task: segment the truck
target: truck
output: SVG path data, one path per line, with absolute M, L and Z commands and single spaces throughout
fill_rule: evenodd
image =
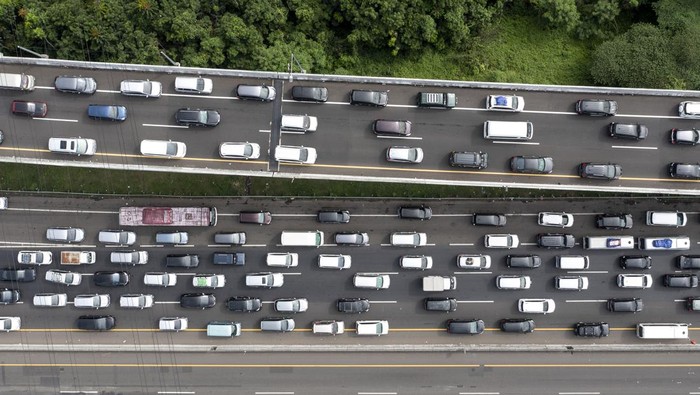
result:
M 121 207 L 119 213 L 119 224 L 122 226 L 215 226 L 217 223 L 217 209 L 214 207 Z
M 60 263 L 63 265 L 73 265 L 94 264 L 96 260 L 96 253 L 93 251 L 61 251 L 61 258 Z
M 452 276 L 427 276 L 423 278 L 423 290 L 425 291 L 434 292 L 450 290 L 456 290 L 456 277 Z
M 417 103 L 419 107 L 442 108 L 448 109 L 456 106 L 457 102 L 457 98 L 455 93 L 437 93 L 419 92 Z

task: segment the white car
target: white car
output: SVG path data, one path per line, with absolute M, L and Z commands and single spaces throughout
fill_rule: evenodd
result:
M 278 145 L 274 151 L 274 156 L 276 161 L 285 163 L 315 164 L 317 157 L 317 152 L 315 148 L 300 146 L 294 146 Z
M 651 274 L 619 274 L 617 277 L 617 283 L 618 287 L 623 288 L 635 288 L 642 289 L 651 288 L 653 281 Z
M 186 154 L 186 144 L 182 142 L 176 142 L 168 140 L 142 140 L 140 144 L 140 151 L 143 156 L 162 158 L 183 158 Z
M 49 151 L 56 153 L 76 155 L 79 156 L 83 155 L 87 156 L 94 155 L 96 152 L 97 144 L 95 139 L 87 139 L 78 137 L 80 138 L 50 138 L 48 144 Z
M 110 294 L 83 294 L 75 296 L 73 301 L 74 307 L 79 308 L 87 308 L 96 309 L 109 307 L 110 303 Z
M 306 132 L 312 132 L 316 131 L 318 125 L 318 121 L 316 117 L 305 115 L 282 115 L 281 122 L 281 130 L 287 131 Z
M 6 210 L 8 207 L 8 198 L 6 197 L 0 197 L 0 210 Z
M 40 293 L 34 295 L 33 300 L 33 305 L 41 307 L 62 307 L 66 306 L 67 302 L 67 294 L 63 293 Z
M 105 244 L 118 245 L 133 245 L 136 241 L 136 236 L 135 232 L 130 231 L 114 230 L 104 230 L 99 232 L 98 237 L 98 241 Z
M 120 307 L 125 308 L 131 308 L 140 309 L 149 308 L 153 306 L 154 302 L 154 296 L 150 294 L 124 294 L 126 295 L 121 295 L 119 303 Z
M 20 251 L 17 256 L 17 260 L 19 264 L 36 265 L 48 265 L 52 263 L 52 253 L 49 251 Z
M 192 280 L 192 285 L 197 288 L 220 288 L 224 286 L 226 282 L 225 279 L 225 275 L 221 274 L 203 274 L 201 275 L 195 275 Z
M 52 269 L 47 271 L 45 275 L 45 279 L 50 282 L 69 286 L 76 285 L 80 285 L 83 276 L 79 273 L 56 269 Z
M 266 262 L 268 266 L 273 267 L 286 267 L 284 268 L 294 267 L 298 266 L 299 258 L 298 253 L 267 253 Z
M 389 330 L 389 326 L 388 321 L 382 320 L 367 320 L 363 321 L 356 321 L 356 334 L 362 336 L 379 336 L 388 334 Z
M 491 257 L 488 255 L 480 255 L 462 254 L 457 255 L 457 267 L 464 269 L 489 269 L 491 266 Z
M 250 273 L 246 275 L 246 286 L 252 287 L 265 288 L 274 288 L 281 287 L 284 283 L 284 275 L 280 273 L 262 272 L 260 273 Z
M 517 235 L 511 234 L 487 234 L 485 237 L 485 248 L 504 248 L 508 249 L 517 248 L 519 244 L 519 239 Z
M 183 93 L 204 94 L 211 94 L 213 90 L 213 83 L 212 79 L 199 77 L 176 77 L 175 82 L 175 91 Z
M 221 144 L 220 143 L 219 152 L 220 157 L 232 159 L 258 159 L 260 156 L 260 145 L 256 143 L 242 142 L 225 142 Z
M 382 289 L 388 289 L 390 285 L 390 276 L 386 274 L 366 273 L 356 273 L 353 277 L 353 285 L 357 288 Z
M 275 311 L 280 312 L 285 312 L 294 313 L 303 312 L 307 311 L 308 307 L 308 300 L 305 298 L 289 298 L 287 299 L 279 299 L 275 300 L 274 305 Z
M 496 285 L 498 289 L 513 290 L 529 289 L 532 282 L 530 277 L 525 275 L 500 275 L 496 277 Z
M 525 313 L 531 313 L 546 314 L 551 313 L 555 311 L 555 303 L 553 299 L 518 299 L 518 308 L 520 312 Z
M 422 148 L 415 147 L 401 146 L 392 146 L 386 149 L 386 160 L 390 162 L 407 163 L 412 163 L 414 164 L 421 163 L 424 157 L 424 154 Z
M 562 212 L 540 212 L 538 215 L 538 225 L 547 226 L 566 228 L 573 226 L 574 220 L 573 215 Z
M 422 270 L 431 269 L 433 265 L 433 259 L 431 256 L 419 255 L 404 255 L 399 258 L 399 264 L 401 268 L 408 269 L 415 269 Z
M 319 268 L 334 269 L 342 270 L 350 268 L 352 260 L 350 255 L 336 254 L 320 254 L 318 257 L 318 264 Z
M 144 276 L 144 285 L 165 287 L 174 286 L 177 284 L 177 275 L 173 273 L 159 272 L 147 272 Z
M 51 241 L 65 242 L 70 243 L 83 241 L 84 237 L 84 230 L 80 228 L 62 227 L 58 227 L 54 228 L 48 228 L 46 232 L 46 238 Z
M 331 335 L 343 334 L 345 330 L 345 326 L 343 321 L 335 320 L 329 320 L 325 321 L 313 321 L 312 333 L 316 334 Z
M 172 331 L 177 332 L 188 329 L 188 317 L 162 317 L 159 321 L 159 331 Z
M 21 317 L 0 317 L 0 331 L 8 332 L 11 331 L 16 331 L 20 329 L 21 325 Z
M 489 95 L 486 99 L 486 110 L 493 110 L 502 111 L 519 112 L 524 109 L 524 101 L 523 97 L 519 96 L 509 95 Z
M 162 85 L 160 82 L 147 80 L 122 80 L 120 86 L 120 90 L 123 95 L 130 96 L 137 96 L 149 98 L 157 98 L 161 96 L 162 92 Z

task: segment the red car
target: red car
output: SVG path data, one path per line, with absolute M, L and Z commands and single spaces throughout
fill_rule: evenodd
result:
M 47 112 L 47 107 L 46 103 L 42 102 L 32 102 L 26 101 L 16 100 L 11 103 L 11 110 L 13 114 L 19 115 L 23 115 L 33 117 L 37 117 L 42 118 L 46 116 Z

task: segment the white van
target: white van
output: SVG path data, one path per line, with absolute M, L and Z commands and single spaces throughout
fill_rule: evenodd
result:
M 35 86 L 35 80 L 34 76 L 25 74 L 9 73 L 0 73 L 0 89 L 7 89 L 29 91 L 33 91 Z
M 409 232 L 396 232 L 391 234 L 390 238 L 390 242 L 392 246 L 408 247 L 414 247 L 423 246 L 427 245 L 427 233 Z
M 237 322 L 225 321 L 213 321 L 208 323 L 207 328 L 207 336 L 212 337 L 229 337 L 240 336 L 241 332 L 241 324 Z
M 687 217 L 685 213 L 681 212 L 648 211 L 646 213 L 646 224 L 652 226 L 658 226 L 681 227 L 685 226 L 687 222 Z
M 556 263 L 555 261 L 556 268 L 567 270 L 584 270 L 589 268 L 589 256 L 569 255 L 562 255 L 560 256 L 556 256 Z
M 575 290 L 579 291 L 588 289 L 588 278 L 584 276 L 555 276 L 555 288 L 559 290 Z
M 634 249 L 634 236 L 620 236 L 616 235 L 614 236 L 587 236 L 583 238 L 583 249 Z
M 115 251 L 110 253 L 110 259 L 111 263 L 133 265 L 142 264 L 146 264 L 148 261 L 148 251 Z
M 294 267 L 298 266 L 298 253 L 267 253 L 266 262 L 268 266 L 275 267 Z
M 530 140 L 533 135 L 533 124 L 528 121 L 486 121 L 484 124 L 484 139 L 505 140 Z
M 688 339 L 689 324 L 681 323 L 638 323 L 636 329 L 637 337 L 644 339 Z
M 281 235 L 281 245 L 286 246 L 308 246 L 319 247 L 323 245 L 324 237 L 324 233 L 321 231 L 315 230 L 317 231 L 283 231 Z

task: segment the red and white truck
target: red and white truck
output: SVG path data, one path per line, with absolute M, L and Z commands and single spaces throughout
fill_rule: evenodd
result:
M 119 214 L 119 225 L 124 226 L 178 226 L 182 227 L 193 226 L 215 226 L 217 223 L 217 209 L 214 207 L 121 207 Z
M 96 253 L 93 251 L 61 251 L 61 258 L 60 263 L 63 265 L 73 265 L 94 264 L 96 260 Z

